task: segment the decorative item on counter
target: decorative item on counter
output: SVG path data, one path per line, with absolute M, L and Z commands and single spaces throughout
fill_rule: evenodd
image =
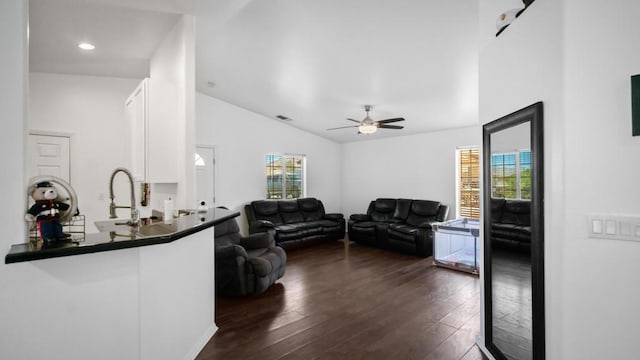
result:
M 39 233 L 45 245 L 51 245 L 58 241 L 68 241 L 71 235 L 63 232 L 61 221 L 61 212 L 68 211 L 72 206 L 62 201 L 57 190 L 51 181 L 43 181 L 38 183 L 34 187 L 30 189 L 30 195 L 36 203 L 28 209 L 25 219 L 28 221 L 36 221 Z
M 200 200 L 197 207 L 197 212 L 200 213 L 204 213 L 208 211 L 208 208 L 205 200 Z
M 174 208 L 173 201 L 170 197 L 168 200 L 164 200 L 163 217 L 164 222 L 172 222 L 174 215 Z
M 141 189 L 140 193 L 141 193 L 140 205 L 143 206 L 148 206 L 150 201 L 150 183 L 146 182 L 142 182 L 144 183 L 141 183 Z

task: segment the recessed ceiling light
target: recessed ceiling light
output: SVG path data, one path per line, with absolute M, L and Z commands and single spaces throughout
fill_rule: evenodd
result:
M 80 49 L 87 50 L 91 50 L 95 49 L 95 46 L 93 44 L 87 43 L 82 43 L 78 44 L 78 46 Z

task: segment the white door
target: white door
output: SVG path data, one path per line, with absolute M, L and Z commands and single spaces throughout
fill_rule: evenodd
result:
M 199 205 L 201 200 L 205 200 L 208 207 L 213 207 L 215 202 L 215 152 L 213 147 L 198 146 L 196 149 L 195 163 L 196 173 L 196 199 Z
M 65 136 L 60 136 L 40 135 L 30 134 L 27 153 L 28 159 L 28 172 L 29 178 L 41 175 L 49 175 L 58 177 L 70 183 L 70 138 Z

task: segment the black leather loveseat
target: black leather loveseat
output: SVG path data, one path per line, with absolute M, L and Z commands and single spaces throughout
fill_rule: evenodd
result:
M 531 202 L 527 200 L 510 200 L 491 198 L 491 236 L 492 244 L 498 246 L 503 246 L 516 247 L 522 250 L 529 250 L 531 241 Z
M 249 233 L 268 232 L 273 234 L 277 244 L 286 249 L 295 248 L 319 242 L 343 239 L 345 234 L 345 221 L 342 214 L 327 214 L 321 201 L 314 198 L 302 198 L 291 200 L 264 200 L 254 201 L 244 206 L 249 226 Z
M 407 252 L 423 257 L 431 256 L 433 252 L 433 236 L 432 223 L 445 221 L 448 215 L 449 207 L 436 201 L 404 199 L 379 198 L 370 203 L 366 214 L 355 214 L 350 216 L 348 225 L 349 239 L 361 244 Z

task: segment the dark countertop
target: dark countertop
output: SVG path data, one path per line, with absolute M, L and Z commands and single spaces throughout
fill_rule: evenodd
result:
M 73 235 L 72 241 L 59 243 L 49 247 L 43 246 L 42 241 L 30 241 L 26 243 L 12 245 L 10 251 L 5 257 L 5 264 L 20 262 L 67 256 L 99 252 L 168 243 L 206 229 L 229 219 L 239 216 L 239 212 L 216 208 L 210 209 L 205 213 L 198 213 L 184 216 L 174 219 L 170 222 L 159 222 L 139 227 L 136 231 L 127 226 L 118 226 L 116 231 L 109 231 L 86 234 L 82 236 Z

